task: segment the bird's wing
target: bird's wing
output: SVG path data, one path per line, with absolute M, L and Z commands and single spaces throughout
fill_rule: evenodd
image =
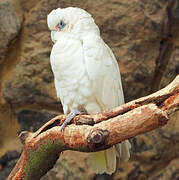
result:
M 91 80 L 92 84 L 92 88 L 97 101 L 101 104 L 102 108 L 101 110 L 104 110 L 116 107 L 117 106 L 124 103 L 124 100 L 122 87 L 120 73 L 117 62 L 110 48 L 106 45 L 102 39 L 98 36 L 92 35 L 94 36 L 88 36 L 84 39 L 83 44 L 84 56 L 86 68 L 90 80 Z
M 100 104 L 101 110 L 105 110 L 113 108 L 119 105 L 124 103 L 124 100 L 122 87 L 120 74 L 117 62 L 111 50 L 104 42 L 99 36 L 89 36 L 84 39 L 83 46 L 85 63 L 87 72 L 92 85 L 92 87 L 97 104 Z M 104 151 L 100 151 L 95 153 L 91 153 L 89 156 L 89 162 L 96 173 L 102 173 L 107 172 L 105 173 L 111 174 L 115 172 L 116 166 L 116 156 L 118 155 L 120 159 L 125 160 L 129 159 L 130 155 L 129 156 L 129 151 L 130 145 L 129 147 L 126 140 L 122 144 L 118 144 Z M 95 106 L 92 113 L 96 113 Z

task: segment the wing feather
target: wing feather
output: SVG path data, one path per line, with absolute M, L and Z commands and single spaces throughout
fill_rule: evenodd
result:
M 99 36 L 93 35 L 86 37 L 83 42 L 84 56 L 85 63 L 89 78 L 90 79 L 92 83 L 94 94 L 98 102 L 100 102 L 100 103 L 103 108 L 102 110 L 104 110 L 112 108 L 124 103 L 124 99 L 121 81 L 120 73 L 117 62 L 111 50 L 110 49 Z
M 123 93 L 120 73 L 119 69 L 118 64 L 111 50 L 104 42 L 99 36 L 89 36 L 85 38 L 83 43 L 85 66 L 88 73 L 89 79 L 91 82 L 94 95 L 98 104 L 100 103 L 101 111 L 113 108 L 120 105 L 124 103 L 124 98 Z M 95 163 L 94 167 L 97 173 L 101 173 L 105 172 L 111 175 L 115 171 L 116 167 L 116 155 L 118 155 L 120 160 L 128 160 L 130 156 L 129 151 L 130 147 L 130 143 L 127 141 L 125 141 L 120 144 L 118 144 L 106 150 L 101 152 L 91 154 L 91 161 Z M 105 164 L 102 166 L 99 164 L 104 161 L 105 159 Z M 94 112 L 95 114 L 95 107 Z

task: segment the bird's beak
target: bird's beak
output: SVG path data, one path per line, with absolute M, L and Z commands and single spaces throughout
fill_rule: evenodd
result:
M 61 30 L 60 29 L 56 27 L 56 29 L 55 27 L 56 31 L 61 32 Z
M 55 37 L 55 35 L 56 31 L 52 30 L 51 33 L 51 40 L 55 43 L 56 42 Z

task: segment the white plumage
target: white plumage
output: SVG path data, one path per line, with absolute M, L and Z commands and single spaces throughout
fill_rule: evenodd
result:
M 51 30 L 51 37 L 54 44 L 51 53 L 50 59 L 52 68 L 54 75 L 56 92 L 62 103 L 64 112 L 66 114 L 76 110 L 81 111 L 85 111 L 89 114 L 93 114 L 105 110 L 113 108 L 124 103 L 123 93 L 120 74 L 117 62 L 110 48 L 103 41 L 100 36 L 99 28 L 98 28 L 90 14 L 79 8 L 68 7 L 70 8 L 59 9 L 53 10 L 48 16 L 47 20 L 49 29 Z M 129 141 L 125 141 L 120 144 L 114 146 L 107 150 L 94 153 L 90 153 L 91 166 L 95 171 L 97 173 L 105 173 L 112 174 L 116 169 L 116 156 L 123 160 L 128 160 L 130 156 L 129 152 L 130 146 Z

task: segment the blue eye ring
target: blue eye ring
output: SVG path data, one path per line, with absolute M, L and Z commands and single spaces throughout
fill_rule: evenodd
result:
M 58 30 L 63 30 L 66 25 L 66 23 L 65 22 L 61 20 L 59 24 L 58 23 L 56 27 L 57 29 Z

